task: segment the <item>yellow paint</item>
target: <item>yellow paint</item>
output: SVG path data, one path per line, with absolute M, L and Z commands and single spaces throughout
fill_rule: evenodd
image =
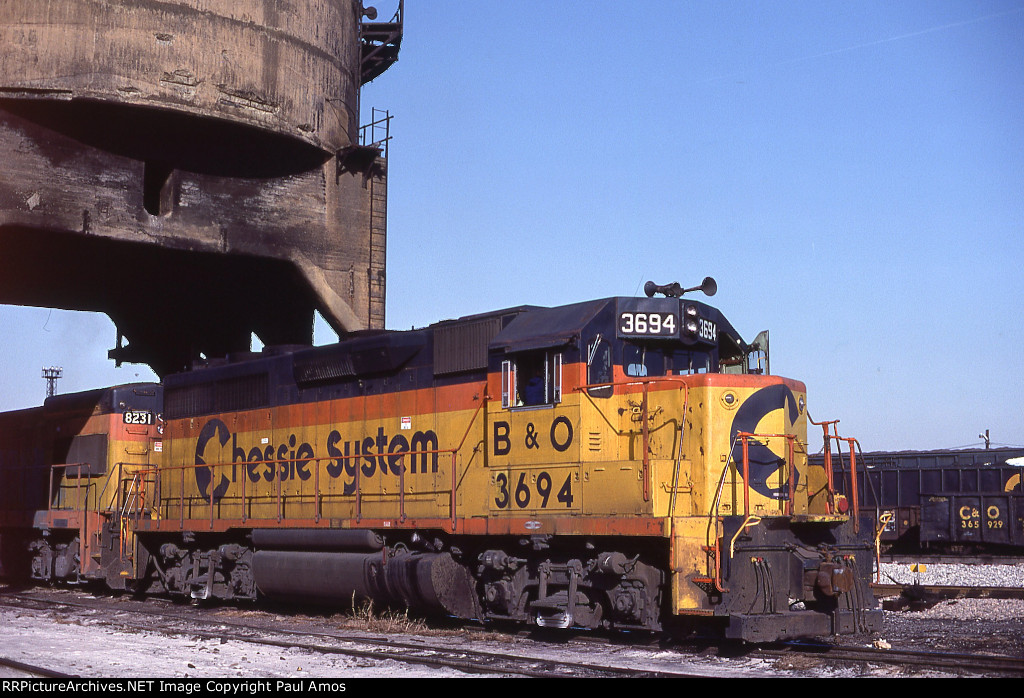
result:
M 134 530 L 128 523 L 133 517 L 152 517 L 156 496 L 155 487 L 156 477 L 152 469 L 162 454 L 154 451 L 154 444 L 162 441 L 155 425 L 124 425 L 120 414 L 101 414 L 98 409 L 76 432 L 77 437 L 100 435 L 107 436 L 106 462 L 98 465 L 91 475 L 69 476 L 67 468 L 54 470 L 57 487 L 53 503 L 53 520 L 71 517 L 81 528 L 79 532 L 81 572 L 84 576 L 101 575 L 99 561 L 92 554 L 98 551 L 99 521 L 110 520 L 115 513 L 121 518 L 119 550 L 131 565 L 130 577 L 138 574 Z
M 566 391 L 558 405 L 529 408 L 503 408 L 499 399 L 482 403 L 482 389 L 471 401 L 463 387 L 459 401 L 435 390 L 433 399 L 398 397 L 370 397 L 175 421 L 168 425 L 159 514 L 166 520 L 209 518 L 211 511 L 208 486 L 201 497 L 196 476 L 197 454 L 213 473 L 213 487 L 225 485 L 212 504 L 213 517 L 238 520 L 329 519 L 333 525 L 347 525 L 358 517 L 401 526 L 404 519 L 449 519 L 454 468 L 456 516 L 469 520 L 531 520 L 543 532 L 547 521 L 559 520 L 562 527 L 586 520 L 613 525 L 655 520 L 672 535 L 665 543 L 671 555 L 671 604 L 676 613 L 711 613 L 716 553 L 728 555 L 728 541 L 721 542 L 719 517 L 738 515 L 762 518 L 785 515 L 788 502 L 747 489 L 732 450 L 733 419 L 759 389 L 780 384 L 774 377 L 696 375 L 650 384 L 645 407 L 642 390 L 597 399 L 581 391 Z M 807 416 L 802 410 L 790 425 L 788 407 L 764 414 L 756 426 L 761 439 L 782 465 L 768 477 L 768 486 L 787 492 L 791 469 L 785 434 L 795 435 L 794 465 L 799 477 L 791 513 L 808 521 L 846 520 L 827 511 L 826 472 L 808 467 L 806 448 Z M 198 439 L 213 418 L 220 419 L 224 427 L 201 445 Z M 787 382 L 800 405 L 806 398 L 802 384 Z M 425 444 L 440 453 L 417 455 Z M 647 414 L 646 460 L 644 450 L 644 410 Z M 420 449 L 411 445 L 418 433 Z

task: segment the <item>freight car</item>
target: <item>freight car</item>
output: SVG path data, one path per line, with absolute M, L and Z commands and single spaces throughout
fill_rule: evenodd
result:
M 114 507 L 99 501 L 108 585 L 196 598 L 254 599 L 264 597 L 346 604 L 362 599 L 457 617 L 534 623 L 541 626 L 679 631 L 713 626 L 729 637 L 752 641 L 879 630 L 881 614 L 870 588 L 873 524 L 848 511 L 825 470 L 807 462 L 806 390 L 802 382 L 764 374 L 767 356 L 758 343 L 748 346 L 718 309 L 682 296 L 699 288 L 712 295 L 714 281 L 693 289 L 648 284 L 646 298 L 611 298 L 552 308 L 524 306 L 437 323 L 421 330 L 356 332 L 334 346 L 278 349 L 214 360 L 163 381 L 163 410 L 147 436 L 154 466 L 116 473 Z M 57 500 L 34 520 L 40 532 L 52 534 L 68 506 Z
M 1018 554 L 1024 549 L 1024 448 L 995 448 L 916 451 L 874 452 L 859 454 L 856 480 L 851 480 L 848 459 L 832 458 L 836 491 L 852 497 L 855 484 L 861 509 L 875 511 L 876 520 L 883 522 L 880 539 L 894 552 L 915 552 L 925 550 L 940 552 L 984 552 Z M 811 462 L 823 463 L 823 456 L 814 455 Z

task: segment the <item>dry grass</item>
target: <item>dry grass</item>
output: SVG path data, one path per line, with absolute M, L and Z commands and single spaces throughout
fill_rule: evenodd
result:
M 408 609 L 401 612 L 375 609 L 373 600 L 359 602 L 354 591 L 351 598 L 351 610 L 346 613 L 334 615 L 332 620 L 342 627 L 363 630 L 371 632 L 396 633 L 422 633 L 428 629 L 426 623 L 419 619 L 410 617 Z
M 342 624 L 346 627 L 352 627 L 361 628 L 372 632 L 395 633 L 425 633 L 429 628 L 423 620 L 410 617 L 408 610 L 400 612 L 394 611 L 386 611 L 382 612 L 375 610 L 373 602 L 369 601 L 361 605 L 353 604 L 353 610 L 348 614 L 342 616 Z

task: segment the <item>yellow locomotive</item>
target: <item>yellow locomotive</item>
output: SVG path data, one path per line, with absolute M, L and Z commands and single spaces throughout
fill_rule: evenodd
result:
M 162 406 L 162 387 L 157 384 L 135 384 L 49 397 L 41 407 L 0 414 L 0 576 L 27 577 L 41 581 L 70 581 L 103 580 L 110 588 L 123 589 L 137 576 L 133 567 L 122 568 L 132 560 L 135 543 L 127 511 L 137 511 L 145 493 L 138 490 L 159 460 L 160 427 L 157 422 Z
M 349 604 L 354 598 L 467 618 L 522 621 L 542 626 L 666 630 L 718 625 L 728 637 L 755 641 L 880 629 L 881 615 L 869 586 L 873 547 L 871 521 L 860 522 L 832 490 L 828 471 L 808 465 L 806 391 L 803 383 L 766 374 L 762 343 L 746 344 L 718 309 L 682 296 L 693 289 L 648 284 L 648 297 L 603 299 L 554 308 L 524 306 L 439 323 L 423 329 L 356 333 L 326 348 L 280 348 L 220 360 L 165 379 L 158 466 L 132 476 L 140 496 L 110 519 L 131 533 L 129 553 L 116 562 L 117 578 L 129 586 L 203 598 L 289 598 Z M 709 278 L 700 288 L 710 295 L 715 283 Z

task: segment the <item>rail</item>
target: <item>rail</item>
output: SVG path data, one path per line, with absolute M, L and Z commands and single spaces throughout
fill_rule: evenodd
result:
M 52 511 L 85 511 L 86 507 L 82 503 L 82 489 L 86 490 L 84 495 L 87 505 L 90 487 L 94 489 L 97 485 L 91 481 L 94 476 L 90 473 L 82 477 L 81 468 L 90 464 L 84 463 L 51 464 L 49 475 L 49 487 L 48 492 L 53 493 L 48 502 L 48 515 L 47 524 L 52 526 Z M 55 484 L 55 477 L 58 469 L 64 470 L 66 475 L 67 468 L 79 468 L 79 475 L 75 480 L 74 490 L 75 494 L 74 505 L 69 507 L 57 504 L 64 499 L 63 494 L 71 487 L 64 482 L 67 478 L 63 478 Z M 81 482 L 86 479 L 84 487 Z
M 752 439 L 760 439 L 783 438 L 787 440 L 787 472 L 788 494 L 785 507 L 785 515 L 793 515 L 793 503 L 795 496 L 796 469 L 795 462 L 795 443 L 797 438 L 795 434 L 772 434 L 745 432 L 739 432 L 736 436 L 741 442 L 744 503 L 744 515 L 750 517 L 750 511 L 749 496 L 750 492 L 749 453 L 749 444 Z
M 86 463 L 51 464 L 49 471 L 50 495 L 48 500 L 46 526 L 52 529 L 57 519 L 57 513 L 69 512 L 81 515 L 80 520 L 70 522 L 73 528 L 80 527 L 79 540 L 79 560 L 89 560 L 92 543 L 92 526 L 96 517 L 107 516 L 114 519 L 119 528 L 119 550 L 121 558 L 132 557 L 127 545 L 131 532 L 129 526 L 129 519 L 138 520 L 146 511 L 145 494 L 147 481 L 139 475 L 139 469 L 147 468 L 149 464 L 119 462 L 114 465 L 117 474 L 108 476 L 107 472 L 95 473 L 85 470 Z M 68 483 L 67 468 L 79 468 L 73 484 Z M 116 492 L 108 499 L 106 495 L 112 483 L 116 483 Z M 74 490 L 74 497 L 65 496 L 69 490 Z M 103 478 L 103 485 L 100 489 L 96 480 Z M 133 469 L 126 474 L 126 469 Z
M 895 516 L 892 512 L 883 512 L 878 519 L 878 526 L 874 538 L 876 557 L 876 583 L 881 584 L 881 559 L 880 538 L 886 527 L 890 522 L 894 520 Z
M 360 127 L 360 141 L 361 145 L 381 148 L 384 159 L 388 158 L 388 146 L 391 139 L 390 132 L 390 125 L 392 117 L 388 110 L 380 110 L 376 108 L 372 108 L 372 115 L 371 122 Z M 382 132 L 384 136 L 378 136 L 378 131 Z M 378 118 L 378 114 L 384 115 Z
M 710 575 L 709 579 L 720 593 L 728 590 L 722 586 L 721 569 L 722 545 L 717 532 L 717 523 L 722 519 L 719 513 L 722 495 L 731 465 L 742 472 L 744 521 L 730 542 L 729 549 L 730 559 L 734 554 L 735 541 L 746 529 L 759 523 L 761 519 L 750 511 L 750 460 L 749 445 L 751 440 L 768 439 L 786 439 L 786 454 L 788 495 L 785 506 L 785 515 L 792 516 L 795 498 L 797 434 L 774 434 L 747 432 L 738 432 L 730 445 L 729 454 L 720 476 L 713 503 L 709 510 L 705 550 L 714 560 L 709 562 Z M 829 459 L 826 463 L 827 479 L 827 494 L 826 509 L 829 514 L 835 513 L 835 495 Z M 856 439 L 846 439 L 834 434 L 830 438 L 849 442 L 851 450 L 851 467 L 856 473 L 856 459 L 853 450 Z M 742 462 L 736 465 L 733 458 L 739 443 Z M 810 421 L 816 425 L 825 425 L 828 444 L 828 425 L 833 425 L 839 421 L 821 423 Z M 860 511 L 855 508 L 854 523 L 855 531 L 859 531 L 857 515 Z M 806 445 L 802 447 L 806 454 Z
M 246 522 L 255 503 L 267 503 L 268 497 L 273 497 L 276 508 L 276 518 L 279 523 L 286 519 L 282 472 L 291 464 L 314 464 L 311 475 L 313 479 L 313 494 L 286 495 L 291 501 L 299 503 L 312 499 L 313 507 L 312 519 L 318 524 L 323 517 L 323 501 L 332 495 L 321 488 L 321 473 L 325 463 L 341 463 L 365 458 L 367 454 L 353 454 L 298 458 L 250 460 L 240 462 L 247 468 L 262 465 L 271 466 L 275 477 L 270 483 L 274 491 L 270 494 L 254 494 L 247 490 L 248 476 L 241 477 L 241 490 L 237 502 L 241 512 L 241 521 Z M 238 461 L 207 464 L 193 464 L 153 467 L 141 472 L 154 476 L 158 502 L 171 501 L 163 498 L 163 482 L 175 471 L 179 472 L 178 512 L 179 526 L 184 529 L 186 506 L 199 497 L 186 496 L 186 472 L 207 469 L 209 474 L 208 495 L 204 496 L 208 510 L 209 529 L 214 530 L 218 505 L 224 495 L 217 496 L 216 475 L 220 469 L 238 467 Z M 386 459 L 449 454 L 451 458 L 451 479 L 449 495 L 450 524 L 453 532 L 457 526 L 458 457 L 480 413 L 485 407 L 489 399 L 485 390 L 481 402 L 474 412 L 458 444 L 453 448 L 381 452 L 374 454 L 374 458 Z M 361 521 L 363 517 L 363 504 L 362 469 L 356 466 L 353 475 L 353 494 L 355 498 L 355 521 Z M 398 520 L 403 523 L 407 520 L 405 476 L 407 469 L 404 465 L 399 469 Z M 157 517 L 163 517 L 163 512 L 158 510 Z
M 757 525 L 761 522 L 761 517 L 750 513 L 749 494 L 750 487 L 749 462 L 749 443 L 751 439 L 785 438 L 787 442 L 787 455 L 789 495 L 786 501 L 786 514 L 791 516 L 795 490 L 795 456 L 796 434 L 762 434 L 747 432 L 738 432 L 730 446 L 729 455 L 720 476 L 713 504 L 709 511 L 708 524 L 704 549 L 713 560 L 709 560 L 709 568 L 713 569 L 708 579 L 721 594 L 729 590 L 723 586 L 721 572 L 722 544 L 718 534 L 717 524 L 721 519 L 719 509 L 726 478 L 733 461 L 737 440 L 741 440 L 744 505 L 744 520 L 730 541 L 729 548 L 730 559 L 735 555 L 735 541 L 747 528 Z

